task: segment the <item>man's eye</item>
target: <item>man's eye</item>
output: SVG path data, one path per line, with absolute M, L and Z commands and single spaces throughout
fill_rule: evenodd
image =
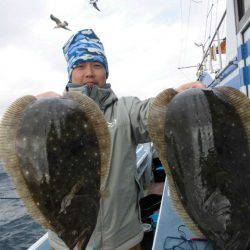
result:
M 84 68 L 84 65 L 78 65 L 77 68 L 81 68 L 80 69 Z
M 97 68 L 102 68 L 102 65 L 100 64 L 94 64 L 94 67 Z

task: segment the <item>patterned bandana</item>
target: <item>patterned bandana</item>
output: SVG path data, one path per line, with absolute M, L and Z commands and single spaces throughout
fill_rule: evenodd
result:
M 108 74 L 109 74 L 107 58 L 106 58 L 103 45 L 92 29 L 85 29 L 80 31 L 79 31 L 69 39 L 63 47 L 63 52 L 67 62 L 68 68 L 67 66 L 68 71 L 69 81 L 71 81 L 71 76 L 73 69 L 83 62 L 100 62 L 105 68 L 106 72 L 106 76 L 108 79 Z

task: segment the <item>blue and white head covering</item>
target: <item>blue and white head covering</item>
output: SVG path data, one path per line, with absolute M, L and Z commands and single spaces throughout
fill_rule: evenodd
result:
M 70 38 L 63 47 L 63 52 L 67 62 L 67 66 L 69 78 L 70 82 L 71 80 L 71 76 L 73 69 L 83 62 L 94 62 L 96 61 L 101 63 L 105 68 L 106 72 L 106 76 L 108 77 L 109 72 L 107 59 L 104 52 L 104 48 L 103 45 L 100 40 L 93 31 L 92 29 L 86 29 L 79 31 Z

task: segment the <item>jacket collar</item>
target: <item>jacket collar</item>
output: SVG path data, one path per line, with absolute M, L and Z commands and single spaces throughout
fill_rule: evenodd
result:
M 105 111 L 107 107 L 114 103 L 117 99 L 117 98 L 112 89 L 110 84 L 105 84 L 104 87 L 101 88 L 96 85 L 95 85 L 91 88 L 87 86 L 89 85 L 81 85 L 69 82 L 66 86 L 66 91 L 77 91 L 82 93 L 88 96 L 96 102 L 102 111 Z

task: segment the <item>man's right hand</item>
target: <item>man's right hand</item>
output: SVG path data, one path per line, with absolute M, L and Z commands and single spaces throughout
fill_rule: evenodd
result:
M 191 88 L 206 88 L 206 86 L 200 81 L 195 81 L 197 82 L 192 82 L 184 84 L 180 86 L 176 89 L 177 93 L 178 91 L 179 93 Z
M 41 99 L 51 97 L 60 97 L 60 95 L 52 91 L 50 91 L 48 92 L 42 93 L 35 96 L 37 99 Z

